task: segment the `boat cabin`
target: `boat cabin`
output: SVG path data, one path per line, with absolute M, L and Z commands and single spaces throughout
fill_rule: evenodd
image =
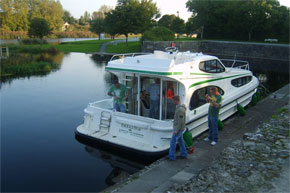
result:
M 186 96 L 189 83 L 193 83 L 192 75 L 198 75 L 203 78 L 209 75 L 224 72 L 226 69 L 220 61 L 216 57 L 204 55 L 200 53 L 187 53 L 169 52 L 155 51 L 154 54 L 148 54 L 138 55 L 132 54 L 128 55 L 122 54 L 113 56 L 105 69 L 118 77 L 120 83 L 124 85 L 128 88 L 130 94 L 126 103 L 126 109 L 127 113 L 144 117 L 149 117 L 150 103 L 150 94 L 148 91 L 148 87 L 152 84 L 158 84 L 160 88 L 159 107 L 158 106 L 159 111 L 158 120 L 166 120 L 173 119 L 174 113 L 176 108 L 172 101 L 173 96 L 180 96 L 181 104 L 188 100 Z

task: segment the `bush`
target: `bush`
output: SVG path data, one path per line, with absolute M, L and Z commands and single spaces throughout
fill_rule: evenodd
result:
M 170 41 L 174 40 L 175 37 L 174 32 L 165 27 L 157 27 L 150 30 L 146 31 L 145 30 L 143 37 L 142 35 L 141 41 Z
M 39 44 L 43 43 L 41 44 L 47 44 L 49 43 L 45 40 L 33 39 L 23 39 L 21 42 L 26 45 Z

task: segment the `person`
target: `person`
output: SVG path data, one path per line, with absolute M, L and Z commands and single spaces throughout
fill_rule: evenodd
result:
M 129 93 L 125 85 L 119 83 L 117 79 L 116 79 L 112 82 L 114 83 L 111 87 L 108 92 L 108 95 L 113 97 L 114 99 L 114 109 L 119 112 L 126 112 L 125 102 L 129 95 Z
M 146 91 L 150 96 L 150 104 L 149 117 L 151 118 L 158 119 L 159 115 L 158 117 L 160 102 L 160 81 L 159 79 L 155 79 L 155 83 L 150 84 Z
M 221 106 L 222 98 L 218 91 L 217 87 L 212 87 L 210 90 L 211 95 L 210 97 L 207 93 L 206 96 L 206 100 L 209 104 L 210 103 L 208 115 L 209 137 L 208 135 L 208 138 L 206 138 L 203 140 L 207 142 L 211 141 L 211 145 L 216 145 L 218 141 L 218 121 L 219 111 Z
M 186 113 L 186 108 L 184 104 L 182 105 L 180 105 L 180 100 L 179 96 L 174 96 L 173 99 L 174 104 L 177 105 L 176 110 L 174 115 L 173 126 L 173 134 L 170 143 L 169 157 L 168 155 L 169 160 L 175 160 L 176 143 L 177 139 L 180 147 L 180 158 L 185 159 L 187 158 L 187 152 L 185 146 L 185 144 L 183 138 L 183 130 L 185 129 Z
M 167 92 L 167 96 L 166 94 L 167 100 L 167 111 L 166 118 L 169 119 L 173 119 L 175 111 L 175 105 L 173 103 L 174 91 L 174 87 L 172 82 L 168 81 Z

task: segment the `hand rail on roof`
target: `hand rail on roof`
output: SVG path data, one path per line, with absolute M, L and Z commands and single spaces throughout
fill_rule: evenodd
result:
M 249 62 L 247 61 L 232 59 L 219 59 L 223 62 L 226 67 L 228 67 L 240 69 L 249 70 Z M 232 62 L 232 64 L 228 65 L 225 65 L 225 62 L 226 63 L 230 63 L 228 62 Z
M 117 54 L 113 55 L 111 59 L 109 60 L 111 61 L 116 60 L 121 58 L 132 57 L 138 56 L 141 55 L 147 55 L 152 53 L 145 53 L 139 52 L 141 53 L 133 53 L 121 54 Z

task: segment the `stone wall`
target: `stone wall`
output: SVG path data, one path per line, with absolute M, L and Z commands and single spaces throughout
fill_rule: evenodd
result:
M 217 56 L 220 58 L 247 60 L 255 70 L 263 70 L 263 68 L 271 69 L 271 70 L 283 73 L 289 73 L 289 62 L 290 46 L 285 44 L 279 44 L 257 43 L 238 42 L 218 41 L 184 41 L 182 42 L 175 42 L 176 47 L 181 51 L 201 52 L 207 54 Z M 171 42 L 167 41 L 159 42 L 144 41 L 142 45 L 142 52 L 152 52 L 155 50 L 164 50 L 165 48 L 170 46 Z

